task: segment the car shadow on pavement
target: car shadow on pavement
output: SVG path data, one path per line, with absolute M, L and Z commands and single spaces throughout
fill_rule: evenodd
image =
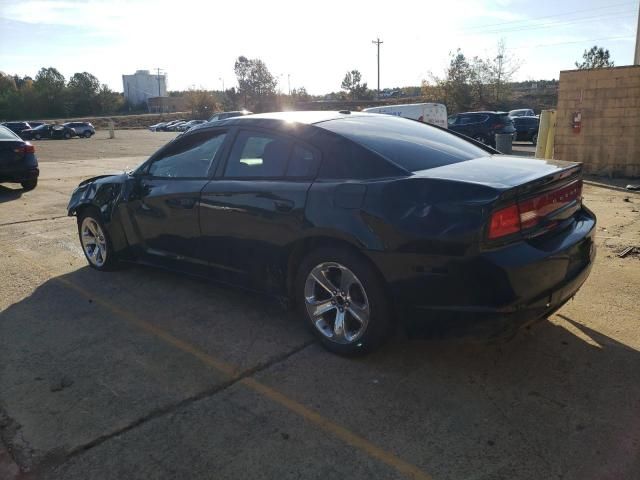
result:
M 180 402 L 166 392 L 200 391 L 194 365 L 200 365 L 199 351 L 250 372 L 259 371 L 261 381 L 421 467 L 435 478 L 562 478 L 567 479 L 640 478 L 640 352 L 586 326 L 583 322 L 559 314 L 553 322 L 543 322 L 502 343 L 395 339 L 374 355 L 350 360 L 330 354 L 310 342 L 310 338 L 297 318 L 258 296 L 143 267 L 103 274 L 86 267 L 41 283 L 32 293 L 0 311 L 0 421 L 0 433 L 22 467 L 61 463 L 68 452 L 111 434 L 123 421 L 133 425 L 161 403 Z M 362 408 L 344 408 L 344 399 Z M 152 327 L 139 328 L 139 318 Z M 165 358 L 166 365 L 157 366 L 157 358 Z M 215 462 L 214 451 L 205 462 Z M 536 474 L 522 477 L 523 471 Z
M 4 185 L 0 185 L 0 203 L 8 202 L 20 198 L 24 190 L 21 188 L 15 188 L 5 187 Z

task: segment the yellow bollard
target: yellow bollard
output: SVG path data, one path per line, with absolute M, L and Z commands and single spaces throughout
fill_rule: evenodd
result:
M 544 159 L 552 159 L 554 152 L 555 137 L 556 125 L 556 110 L 549 110 L 550 114 L 546 145 Z
M 538 158 L 545 158 L 546 146 L 546 142 L 548 135 L 550 120 L 550 110 L 543 110 L 540 115 L 538 135 L 538 138 L 536 146 L 535 157 Z
M 553 158 L 556 124 L 556 110 L 543 110 L 540 115 L 539 129 L 538 134 L 538 139 L 536 147 L 535 157 L 542 159 L 549 159 Z

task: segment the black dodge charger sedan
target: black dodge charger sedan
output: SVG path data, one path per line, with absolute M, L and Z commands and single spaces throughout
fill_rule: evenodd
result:
M 67 213 L 77 216 L 80 241 L 90 265 L 99 270 L 113 269 L 121 261 L 139 262 L 206 277 L 219 281 L 292 299 L 307 324 L 327 348 L 342 355 L 370 351 L 383 342 L 396 322 L 412 325 L 437 325 L 492 336 L 548 316 L 574 295 L 588 276 L 595 253 L 595 216 L 582 203 L 581 164 L 506 156 L 445 130 L 401 117 L 345 112 L 272 113 L 240 117 L 205 124 L 188 131 L 159 150 L 133 172 L 92 178 L 81 183 L 72 194 Z

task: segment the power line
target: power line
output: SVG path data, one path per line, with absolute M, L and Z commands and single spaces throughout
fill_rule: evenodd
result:
M 511 50 L 529 48 L 537 48 L 553 46 L 559 45 L 576 44 L 596 41 L 603 40 L 618 40 L 635 38 L 635 35 L 626 35 L 628 36 L 609 37 L 605 37 L 565 42 L 561 42 L 545 44 L 531 45 L 525 45 L 513 47 L 507 47 L 506 50 Z
M 519 23 L 525 23 L 540 20 L 568 16 L 572 16 L 581 13 L 589 12 L 598 10 L 609 9 L 620 6 L 624 6 L 632 4 L 636 5 L 637 1 L 629 1 L 620 3 L 580 10 L 575 10 L 571 12 L 565 12 L 565 13 L 529 18 L 525 19 L 484 25 L 480 25 L 473 27 L 469 27 L 470 30 L 481 29 L 506 25 L 511 25 Z
M 601 15 L 586 17 L 554 22 L 544 23 L 533 25 L 526 25 L 514 27 L 480 31 L 475 31 L 469 32 L 470 35 L 500 33 L 515 33 L 523 31 L 532 30 L 555 28 L 573 24 L 586 22 L 601 21 L 605 19 L 610 19 L 626 17 L 632 15 L 633 11 L 625 11 L 623 12 L 619 12 Z

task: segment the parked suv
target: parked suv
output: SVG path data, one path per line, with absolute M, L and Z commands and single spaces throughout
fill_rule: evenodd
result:
M 453 115 L 448 118 L 448 125 L 449 129 L 467 136 L 479 142 L 495 147 L 495 134 L 515 134 L 516 130 L 512 120 L 506 112 L 480 111 L 482 112 L 466 112 Z
M 88 138 L 95 134 L 95 129 L 93 125 L 89 122 L 69 122 L 62 124 L 65 126 L 71 128 L 75 131 L 78 136 Z
M 19 135 L 20 135 L 22 131 L 28 129 L 32 128 L 28 122 L 21 121 L 19 122 L 5 122 L 1 124 L 10 130 Z
M 31 190 L 36 187 L 39 173 L 38 164 L 34 146 L 20 138 L 20 137 L 8 128 L 0 125 L 0 182 L 11 182 L 20 183 L 24 190 Z
M 532 116 L 513 117 L 512 120 L 516 129 L 516 140 L 521 141 L 531 141 L 535 145 L 537 144 L 537 140 L 539 127 L 539 118 Z

